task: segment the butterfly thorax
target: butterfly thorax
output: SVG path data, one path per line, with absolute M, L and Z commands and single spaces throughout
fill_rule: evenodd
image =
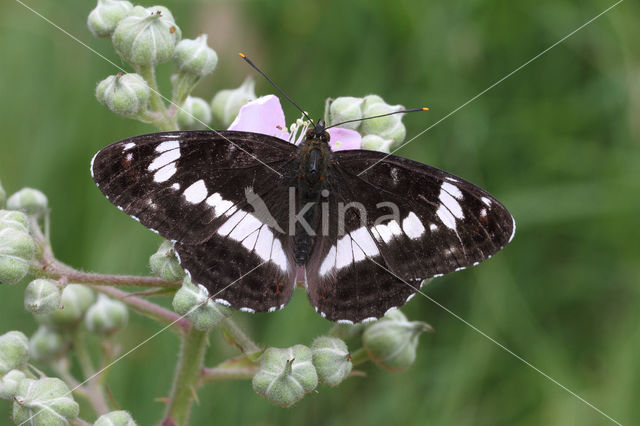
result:
M 295 226 L 294 247 L 294 256 L 297 264 L 304 265 L 308 260 L 313 248 L 318 229 L 321 223 L 321 208 L 322 198 L 327 196 L 327 171 L 331 156 L 331 150 L 328 144 L 329 136 L 324 129 L 324 122 L 322 125 L 309 130 L 304 141 L 299 147 L 298 160 L 299 158 L 296 194 L 296 211 L 301 215 Z

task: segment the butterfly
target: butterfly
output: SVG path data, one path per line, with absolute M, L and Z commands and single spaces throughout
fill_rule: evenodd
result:
M 296 285 L 299 268 L 304 270 L 304 284 L 311 304 L 324 317 L 332 321 L 350 323 L 377 320 L 389 310 L 403 305 L 418 291 L 424 280 L 476 265 L 503 248 L 515 234 L 515 221 L 507 209 L 486 191 L 450 173 L 401 157 L 368 150 L 331 151 L 325 125 L 321 120 L 307 131 L 304 141 L 299 146 L 268 135 L 237 131 L 183 131 L 155 133 L 128 138 L 103 148 L 94 156 L 91 166 L 92 178 L 109 201 L 151 230 L 174 242 L 174 250 L 182 266 L 194 282 L 204 285 L 217 302 L 248 312 L 274 311 L 285 307 Z

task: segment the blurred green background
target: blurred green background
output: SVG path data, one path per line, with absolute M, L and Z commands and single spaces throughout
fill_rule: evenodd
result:
M 448 170 L 486 188 L 508 206 L 519 224 L 514 243 L 483 265 L 435 280 L 427 289 L 429 295 L 623 424 L 640 423 L 640 219 L 640 25 L 640 4 L 626 1 L 408 145 L 400 154 Z M 411 138 L 612 4 L 605 1 L 398 0 L 394 1 L 176 1 L 165 1 L 188 39 L 206 31 L 220 58 L 218 69 L 194 93 L 209 100 L 217 90 L 238 86 L 251 71 L 235 54 L 243 50 L 315 117 L 322 113 L 325 97 L 377 93 L 391 103 L 431 107 L 431 112 L 404 117 Z M 8 193 L 29 185 L 47 193 L 52 209 L 52 239 L 58 258 L 81 269 L 111 273 L 148 274 L 147 261 L 160 239 L 113 207 L 97 190 L 89 175 L 89 161 L 96 151 L 111 142 L 155 129 L 108 113 L 92 96 L 97 82 L 118 70 L 13 0 L 0 3 L 0 178 Z M 410 318 L 430 322 L 437 333 L 422 337 L 417 363 L 405 373 L 390 373 L 365 364 L 366 378 L 352 378 L 337 388 L 322 386 L 291 409 L 280 409 L 253 393 L 249 382 L 218 382 L 200 390 L 191 424 L 466 425 L 610 425 L 607 419 L 423 297 L 416 297 L 404 310 Z M 177 351 L 177 338 L 167 331 L 113 367 L 108 382 L 115 397 L 144 426 L 158 420 L 165 407 L 153 399 L 167 395 Z M 277 347 L 309 342 L 332 326 L 311 309 L 302 290 L 298 290 L 287 309 L 270 315 L 235 314 L 259 342 Z M 27 4 L 118 64 L 122 64 L 107 40 L 93 38 L 84 25 L 94 2 L 26 0 Z M 0 333 L 16 328 L 32 334 L 36 324 L 22 307 L 23 286 L 0 287 Z M 120 338 L 127 350 L 160 328 L 135 314 Z M 213 332 L 207 365 L 236 353 Z M 8 423 L 9 403 L 0 401 L 0 423 Z M 165 94 L 171 64 L 159 67 Z M 258 79 L 258 95 L 273 92 L 263 80 Z M 289 121 L 297 117 L 292 107 L 284 105 Z

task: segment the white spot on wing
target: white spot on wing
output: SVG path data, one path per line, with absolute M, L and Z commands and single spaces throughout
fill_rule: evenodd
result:
M 481 200 L 485 205 L 490 206 L 491 204 L 491 200 L 489 198 L 485 197 L 481 197 Z
M 186 201 L 193 204 L 197 204 L 201 202 L 207 198 L 208 192 L 204 180 L 200 179 L 188 187 L 183 193 Z
M 223 236 L 227 236 L 242 219 L 247 213 L 246 211 L 238 210 L 218 229 L 217 233 Z
M 161 168 L 155 172 L 154 177 L 154 182 L 161 183 L 166 181 L 172 177 L 177 171 L 175 163 L 171 163 Z M 179 184 L 173 184 L 178 186 L 179 190 Z
M 166 166 L 166 165 L 175 161 L 180 157 L 180 150 L 172 150 L 163 153 L 154 159 L 148 167 L 148 170 L 151 171 L 156 170 L 162 167 Z
M 270 259 L 272 243 L 273 239 L 273 234 L 269 228 L 264 225 L 260 230 L 258 238 L 255 245 L 254 251 L 258 256 L 264 260 L 268 260 Z
M 336 247 L 332 246 L 322 263 L 319 271 L 320 275 L 324 276 L 325 275 L 335 266 L 336 260 Z
M 134 146 L 135 148 L 135 143 L 131 142 L 127 143 L 123 146 L 123 152 L 132 149 Z
M 373 239 L 369 233 L 366 227 L 361 227 L 356 230 L 350 233 L 351 237 L 356 244 L 362 249 L 367 256 L 375 256 L 379 254 L 378 248 Z
M 273 243 L 271 254 L 271 261 L 281 268 L 280 269 L 286 272 L 287 270 L 287 260 L 286 255 L 282 247 L 280 240 L 276 238 Z
M 441 190 L 439 196 L 440 201 L 451 213 L 455 217 L 460 219 L 465 218 L 460 203 L 450 194 L 442 189 Z
M 403 220 L 402 224 L 402 228 L 407 236 L 412 239 L 418 239 L 424 234 L 425 228 L 420 220 L 414 212 L 410 212 L 408 216 Z
M 443 182 L 441 186 L 441 190 L 447 192 L 451 195 L 459 200 L 463 199 L 463 195 L 459 188 L 447 182 Z
M 171 141 L 167 141 L 163 142 L 157 146 L 155 150 L 158 152 L 163 152 L 179 148 L 179 141 L 177 140 L 169 140 Z
M 93 179 L 94 177 L 94 162 L 96 158 L 99 153 L 98 151 L 92 158 L 91 161 L 90 168 L 90 172 Z M 99 188 L 99 185 L 98 186 Z
M 437 230 L 438 230 L 438 229 L 437 225 L 436 225 L 432 223 L 430 225 L 430 230 L 433 232 Z
M 251 234 L 258 230 L 262 225 L 262 224 L 256 217 L 251 214 L 248 214 L 242 218 L 242 219 L 229 235 L 229 239 L 230 238 L 237 241 L 242 241 L 248 237 Z
M 175 190 L 179 190 L 180 189 L 180 185 L 179 183 L 175 183 L 171 185 L 171 188 Z
M 354 324 L 353 321 L 345 319 L 343 319 L 335 321 L 339 324 L 347 324 L 351 325 Z
M 513 228 L 512 233 L 508 241 L 509 244 L 515 236 L 516 229 L 516 225 L 515 218 L 512 217 L 512 224 Z
M 255 310 L 251 308 L 247 307 L 241 307 L 239 310 L 243 312 L 244 312 L 253 313 L 251 314 L 255 313 Z
M 353 254 L 351 240 L 350 235 L 346 235 L 338 240 L 337 244 L 336 265 L 335 263 L 336 268 L 340 269 L 352 263 L 353 261 Z
M 448 209 L 444 205 L 440 205 L 436 213 L 442 222 L 447 228 L 451 229 L 456 230 L 456 221 L 454 217 Z

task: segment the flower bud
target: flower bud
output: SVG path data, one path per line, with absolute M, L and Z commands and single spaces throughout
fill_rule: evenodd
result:
M 79 413 L 79 406 L 74 400 L 71 392 L 65 383 L 57 378 L 44 378 L 37 380 L 25 379 L 20 382 L 13 404 L 13 421 L 17 424 L 28 424 L 34 426 L 68 426 L 70 420 L 75 419 Z
M 48 205 L 47 197 L 40 190 L 29 188 L 23 188 L 9 197 L 7 201 L 7 209 L 24 211 L 27 215 L 40 215 L 46 212 Z
M 74 327 L 79 323 L 87 310 L 95 302 L 95 294 L 91 289 L 83 285 L 77 284 L 67 284 L 62 292 L 60 304 L 61 308 L 49 314 L 41 315 L 36 315 L 36 320 L 40 323 L 55 329 L 60 329 Z
M 6 192 L 0 181 L 0 208 L 2 208 L 3 207 L 6 200 Z
M 88 330 L 100 334 L 111 334 L 126 326 L 128 319 L 128 311 L 126 305 L 119 301 L 113 300 L 104 295 L 100 294 L 96 303 L 89 308 L 85 316 L 85 324 Z
M 214 71 L 218 62 L 218 57 L 216 52 L 207 45 L 207 34 L 202 34 L 194 40 L 188 39 L 184 39 L 177 43 L 174 53 L 174 60 L 176 65 L 180 71 L 202 77 L 206 76 Z
M 352 370 L 351 356 L 344 341 L 333 337 L 322 336 L 315 339 L 311 346 L 313 360 L 313 364 L 316 369 L 319 381 L 328 385 L 335 386 L 342 382 Z
M 62 291 L 59 285 L 54 281 L 47 279 L 35 279 L 28 284 L 25 291 L 24 305 L 27 310 L 37 314 L 48 314 L 60 309 L 61 303 L 61 297 Z
M 185 277 L 181 288 L 176 293 L 173 300 L 173 307 L 176 312 L 181 315 L 185 315 L 193 324 L 196 329 L 201 330 L 205 330 L 214 326 L 226 317 L 230 316 L 232 312 L 230 308 L 221 304 L 216 303 L 209 298 L 208 290 L 203 286 L 193 284 L 189 277 Z
M 393 143 L 393 139 L 385 139 L 377 135 L 370 134 L 362 137 L 362 148 L 364 149 L 378 151 L 385 153 L 390 153 L 391 147 Z
M 406 137 L 406 129 L 402 121 L 403 114 L 395 114 L 389 116 L 366 120 L 362 122 L 360 130 L 364 136 L 372 134 L 377 135 L 385 139 L 393 139 L 393 148 L 401 143 Z M 384 102 L 381 97 L 374 95 L 365 96 L 362 108 L 363 118 L 390 113 L 404 109 L 403 105 L 398 105 L 392 106 Z
M 142 112 L 146 107 L 150 94 L 150 89 L 146 81 L 140 75 L 133 73 L 127 74 L 119 74 L 110 76 L 98 83 L 96 90 L 96 99 L 114 113 L 126 116 L 133 116 Z
M 173 244 L 166 239 L 159 247 L 156 253 L 153 254 L 150 258 L 150 268 L 153 274 L 167 281 L 177 281 L 181 279 L 185 276 L 185 272 L 181 267 L 177 259 L 173 248 Z
M 5 374 L 0 377 L 0 399 L 10 400 L 13 399 L 17 392 L 18 386 L 21 380 L 23 380 L 26 376 L 22 371 L 14 369 Z
M 10 331 L 0 336 L 0 375 L 8 373 L 11 370 L 24 366 L 29 361 L 29 350 L 27 337 L 22 332 L 16 331 Z
M 145 9 L 135 7 L 130 14 L 118 23 L 112 35 L 112 41 L 116 50 L 126 62 L 136 65 L 151 66 L 166 62 L 172 58 L 176 44 L 181 39 L 181 32 L 169 10 L 162 6 L 155 6 Z
M 213 98 L 211 104 L 212 113 L 217 122 L 224 128 L 228 128 L 235 119 L 242 107 L 249 102 L 256 99 L 255 88 L 255 82 L 252 78 L 248 77 L 237 89 L 228 89 L 218 92 Z
M 363 117 L 361 108 L 363 103 L 363 99 L 354 97 L 339 97 L 331 102 L 329 109 L 329 124 L 332 125 L 350 120 L 358 120 Z M 342 124 L 339 127 L 355 130 L 360 126 L 361 122 L 355 122 Z
M 189 96 L 183 104 L 178 112 L 178 124 L 182 130 L 199 130 L 206 129 L 211 121 L 211 110 L 209 104 L 204 99 Z
M 45 326 L 41 325 L 31 337 L 29 341 L 29 352 L 32 358 L 38 361 L 47 361 L 52 360 L 63 354 L 68 348 L 68 344 L 60 333 Z
M 98 0 L 97 6 L 90 13 L 87 21 L 87 25 L 92 34 L 97 37 L 110 37 L 119 21 L 125 17 L 132 10 L 133 6 L 129 1 L 117 0 Z
M 35 250 L 35 244 L 33 238 L 27 233 L 8 227 L 0 230 L 0 284 L 15 284 L 21 281 L 29 272 L 30 264 L 34 256 Z
M 303 396 L 316 388 L 318 382 L 318 378 L 315 368 L 312 363 L 312 351 L 304 345 L 296 345 L 289 348 L 282 349 L 276 348 L 268 348 L 261 357 L 260 368 L 253 378 L 252 383 L 255 391 L 277 405 L 284 407 L 288 407 L 300 400 Z
M 137 426 L 136 423 L 128 412 L 120 410 L 121 411 L 113 411 L 103 415 L 98 418 L 92 426 Z
M 367 328 L 363 335 L 363 345 L 370 359 L 383 368 L 393 371 L 399 371 L 408 368 L 415 361 L 419 335 L 424 332 L 432 329 L 428 324 L 421 322 L 409 322 L 402 312 L 396 309 L 388 313 L 382 318 Z
M 26 215 L 22 212 L 9 210 L 0 210 L 0 230 L 7 228 L 12 228 L 22 232 L 28 233 L 28 219 Z

